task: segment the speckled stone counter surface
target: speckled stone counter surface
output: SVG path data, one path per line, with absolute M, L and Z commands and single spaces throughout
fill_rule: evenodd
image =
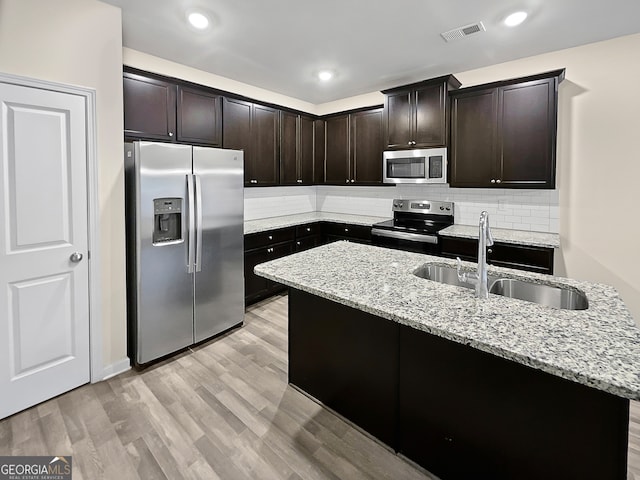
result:
M 426 263 L 456 265 L 453 261 L 442 258 L 340 241 L 255 266 L 257 274 L 284 284 L 397 322 L 570 380 L 629 399 L 640 400 L 640 331 L 615 289 L 609 286 L 490 266 L 488 272 L 502 277 L 521 278 L 538 283 L 569 285 L 584 292 L 589 300 L 589 309 L 580 311 L 559 310 L 532 303 L 491 294 L 488 300 L 476 299 L 473 290 L 426 280 L 412 274 L 416 269 Z M 476 265 L 464 262 L 469 268 Z
M 315 212 L 313 213 L 290 215 L 247 221 L 244 224 L 244 233 L 248 234 L 292 226 L 323 221 L 329 221 L 341 223 L 349 223 L 357 225 L 371 226 L 376 223 L 390 219 L 385 217 L 365 216 L 323 212 Z
M 556 248 L 560 248 L 560 238 L 558 234 L 552 233 L 527 231 L 495 228 L 491 227 L 491 231 L 494 241 L 522 245 Z M 443 229 L 438 233 L 442 236 L 474 239 L 478 239 L 478 226 L 460 225 L 454 225 Z

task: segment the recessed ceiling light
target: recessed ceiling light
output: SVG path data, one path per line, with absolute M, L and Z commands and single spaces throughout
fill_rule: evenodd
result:
M 504 23 L 506 26 L 513 27 L 519 25 L 526 19 L 528 14 L 527 13 L 523 11 L 519 11 L 511 14 L 505 18 Z
M 326 81 L 330 80 L 333 76 L 333 73 L 330 71 L 324 70 L 326 71 L 320 71 L 318 74 L 318 78 L 322 81 Z
M 206 29 L 209 25 L 209 20 L 204 14 L 197 12 L 193 12 L 188 14 L 187 18 L 190 23 L 193 27 L 197 29 L 202 30 Z

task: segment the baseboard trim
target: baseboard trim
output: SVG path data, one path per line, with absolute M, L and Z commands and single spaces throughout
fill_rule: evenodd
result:
M 104 367 L 102 377 L 99 381 L 103 381 L 125 372 L 131 369 L 131 363 L 129 357 L 124 358 Z

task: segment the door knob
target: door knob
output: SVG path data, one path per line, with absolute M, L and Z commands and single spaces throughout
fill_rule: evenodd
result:
M 80 262 L 83 258 L 83 254 L 79 252 L 75 252 L 70 255 L 70 261 L 74 263 L 76 263 Z

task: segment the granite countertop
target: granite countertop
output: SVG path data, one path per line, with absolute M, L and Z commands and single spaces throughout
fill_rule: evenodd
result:
M 640 331 L 615 289 L 609 286 L 491 266 L 487 272 L 504 277 L 521 278 L 538 283 L 563 284 L 584 291 L 589 301 L 589 309 L 580 311 L 559 310 L 532 303 L 491 294 L 487 301 L 476 298 L 473 290 L 434 282 L 417 277 L 412 272 L 425 263 L 456 265 L 453 261 L 437 257 L 340 241 L 255 266 L 257 274 L 284 284 L 373 314 L 546 372 L 570 380 L 629 399 L 640 400 Z M 475 264 L 462 262 L 471 267 Z
M 348 223 L 358 225 L 369 226 L 382 221 L 389 220 L 385 217 L 366 216 L 323 212 L 310 213 L 280 216 L 248 221 L 244 221 L 244 234 L 249 234 L 281 228 L 323 221 L 327 221 L 341 223 Z
M 556 248 L 560 248 L 560 238 L 558 234 L 554 233 L 516 230 L 496 228 L 491 227 L 491 231 L 494 241 L 520 245 L 545 247 Z M 478 226 L 464 225 L 454 225 L 444 229 L 439 232 L 441 236 L 466 238 L 473 239 L 478 239 Z

